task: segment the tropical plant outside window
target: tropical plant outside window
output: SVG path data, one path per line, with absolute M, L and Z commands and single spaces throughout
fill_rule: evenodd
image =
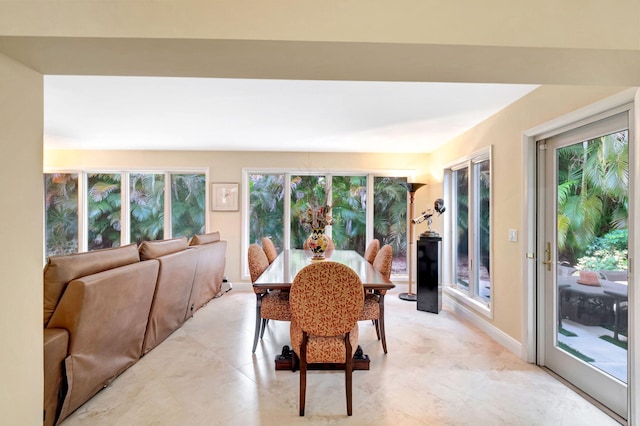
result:
M 335 218 L 339 218 L 339 222 L 332 225 L 332 238 L 337 249 L 343 249 L 354 250 L 362 254 L 364 253 L 366 246 L 366 210 L 367 188 L 367 176 L 332 176 L 332 181 L 331 185 L 332 193 L 332 214 Z
M 628 131 L 626 130 L 558 149 L 558 262 L 579 269 L 602 270 L 627 270 L 628 228 L 628 194 L 629 176 Z
M 129 178 L 130 184 L 130 190 L 129 194 L 130 204 L 130 231 L 131 241 L 138 244 L 144 241 L 163 239 L 164 233 L 164 215 L 165 175 L 157 173 L 148 174 L 136 173 L 132 173 Z
M 176 238 L 184 236 L 188 238 L 194 235 L 204 233 L 205 229 L 206 195 L 206 180 L 204 174 L 171 174 L 171 211 L 172 237 Z
M 87 190 L 88 212 L 88 251 L 111 247 L 116 247 L 120 245 L 121 235 L 121 174 L 114 174 L 96 173 L 98 174 L 87 174 L 88 185 Z
M 406 188 L 399 183 L 408 181 L 405 177 L 398 178 L 376 177 L 369 175 L 306 175 L 286 173 L 274 174 L 248 173 L 249 206 L 247 210 L 249 231 L 249 243 L 259 243 L 262 237 L 269 236 L 280 252 L 284 247 L 284 222 L 289 224 L 290 248 L 301 248 L 309 235 L 300 220 L 310 204 L 315 205 L 324 205 L 330 196 L 331 213 L 335 223 L 326 229 L 337 249 L 352 249 L 364 254 L 368 226 L 372 227 L 372 234 L 384 244 L 391 244 L 394 250 L 394 274 L 406 273 L 406 263 L 407 195 Z M 285 220 L 284 213 L 285 181 L 289 182 L 290 198 L 290 217 Z M 373 202 L 371 206 L 367 205 L 368 194 L 367 189 L 369 179 L 373 179 L 374 185 Z M 374 223 L 367 224 L 367 209 L 373 209 Z
M 324 176 L 299 175 L 291 177 L 290 181 L 291 191 L 291 199 L 290 203 L 291 215 L 290 222 L 291 230 L 290 247 L 296 249 L 302 249 L 305 241 L 310 234 L 305 228 L 300 220 L 302 216 L 306 214 L 307 209 L 310 205 L 317 206 L 325 205 L 331 203 L 327 203 L 327 178 Z M 332 236 L 328 231 L 327 236 Z M 335 216 L 333 220 L 338 220 Z
M 260 243 L 262 237 L 270 237 L 279 253 L 284 247 L 283 223 L 284 217 L 284 174 L 249 174 L 249 205 L 248 209 L 249 225 L 249 243 Z
M 45 173 L 45 238 L 46 256 L 57 255 L 118 246 L 125 243 L 184 236 L 188 237 L 205 231 L 206 207 L 206 176 L 201 173 L 180 174 L 176 173 L 86 173 L 86 191 L 78 193 L 78 174 Z M 123 232 L 121 219 L 123 214 L 127 217 L 128 232 Z M 171 191 L 171 212 L 165 202 L 165 193 Z M 165 228 L 165 217 L 171 217 L 171 235 Z M 79 206 L 86 203 L 87 217 L 81 217 Z M 87 230 L 85 241 L 80 241 L 80 230 L 85 226 Z M 128 193 L 123 207 L 122 192 L 125 188 Z M 123 181 L 130 184 L 122 186 Z
M 60 173 L 45 174 L 45 242 L 46 256 L 70 254 L 78 251 L 78 174 Z
M 381 244 L 389 244 L 393 249 L 392 274 L 407 274 L 407 251 L 408 243 L 407 220 L 407 190 L 403 184 L 407 182 L 407 177 L 384 177 L 376 176 L 374 180 L 374 200 L 373 213 L 374 221 L 373 226 L 374 238 L 379 240 Z

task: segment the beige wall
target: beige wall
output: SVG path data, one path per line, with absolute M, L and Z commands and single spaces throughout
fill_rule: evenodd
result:
M 43 87 L 42 76 L 0 54 L 0 149 L 3 165 L 0 169 L 0 179 L 3 183 L 3 203 L 0 212 L 0 233 L 2 244 L 0 251 L 0 268 L 2 275 L 0 286 L 0 334 L 2 340 L 0 354 L 0 425 L 36 425 L 42 421 L 43 358 L 42 303 L 43 201 L 42 175 Z
M 317 170 L 321 171 L 360 170 L 364 171 L 385 170 L 409 170 L 415 172 L 414 177 L 415 181 L 425 180 L 429 162 L 427 155 L 357 154 L 258 152 L 181 151 L 177 152 L 103 151 L 45 151 L 44 168 L 76 169 L 83 170 L 99 168 L 138 170 L 142 168 L 202 168 L 209 169 L 209 182 L 242 182 L 242 169 L 254 167 L 259 168 L 277 168 L 291 170 Z M 241 277 L 241 260 L 247 254 L 242 252 L 241 241 L 242 221 L 241 212 L 209 212 L 209 231 L 221 230 L 222 238 L 228 240 L 226 274 L 232 282 L 238 282 Z M 416 196 L 417 205 L 426 205 L 427 192 L 423 189 Z
M 489 146 L 493 146 L 492 177 L 492 212 L 493 298 L 494 320 L 479 317 L 490 322 L 502 331 L 518 341 L 522 340 L 522 296 L 523 284 L 521 279 L 524 258 L 521 244 L 522 237 L 516 244 L 507 240 L 508 229 L 519 229 L 521 236 L 523 231 L 522 210 L 524 200 L 522 175 L 523 169 L 522 132 L 529 129 L 616 93 L 624 89 L 590 87 L 546 86 L 536 90 L 433 153 L 430 160 L 435 181 L 430 186 L 431 198 L 443 195 L 442 185 L 435 182 L 442 180 L 442 168 L 438 165 L 444 165 Z
M 639 29 L 637 23 L 640 10 L 638 0 L 617 0 L 614 7 L 609 0 L 540 0 L 533 2 L 512 2 L 501 0 L 459 0 L 452 2 L 437 0 L 380 0 L 373 3 L 367 0 L 330 0 L 321 2 L 290 0 L 253 1 L 246 0 L 190 1 L 179 0 L 147 1 L 120 1 L 98 2 L 94 1 L 52 2 L 48 0 L 31 0 L 27 2 L 14 1 L 0 3 L 0 33 L 12 35 L 82 37 L 115 37 L 270 40 L 415 43 L 500 46 L 597 48 L 612 49 L 636 49 L 640 47 Z

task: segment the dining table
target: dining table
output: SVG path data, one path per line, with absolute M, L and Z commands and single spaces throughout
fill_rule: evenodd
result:
M 384 326 L 384 297 L 387 291 L 392 289 L 396 286 L 378 271 L 364 257 L 354 250 L 342 250 L 334 249 L 325 254 L 325 260 L 312 260 L 310 252 L 302 249 L 284 249 L 252 285 L 258 299 L 265 293 L 276 290 L 288 291 L 291 287 L 296 274 L 303 268 L 313 262 L 324 261 L 332 261 L 344 264 L 356 272 L 363 284 L 364 291 L 377 294 L 380 311 L 380 323 Z M 276 357 L 276 370 L 291 369 L 291 355 L 289 347 L 285 346 L 281 354 Z M 354 359 L 353 369 L 369 369 L 369 359 L 359 348 Z M 332 368 L 327 365 L 319 368 Z

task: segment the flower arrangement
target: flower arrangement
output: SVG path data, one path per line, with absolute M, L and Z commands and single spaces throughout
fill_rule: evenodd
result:
M 327 205 L 319 206 L 310 204 L 306 210 L 302 214 L 300 221 L 304 228 L 308 230 L 313 229 L 322 229 L 329 225 L 333 225 L 334 221 L 330 213 L 331 206 Z

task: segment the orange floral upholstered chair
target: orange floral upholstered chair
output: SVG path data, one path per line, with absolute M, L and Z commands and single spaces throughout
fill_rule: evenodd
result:
M 352 369 L 353 357 L 358 345 L 358 319 L 362 311 L 364 292 L 362 283 L 356 272 L 345 265 L 329 261 L 322 261 L 305 266 L 295 277 L 290 290 L 290 302 L 292 317 L 290 328 L 291 342 L 295 357 L 299 357 L 300 369 L 300 397 L 299 414 L 303 417 L 305 409 L 306 380 L 307 364 L 320 363 L 345 363 L 347 410 L 348 415 L 352 415 Z
M 376 333 L 379 340 L 381 340 L 383 349 L 386 355 L 387 349 L 384 322 L 383 302 L 384 294 L 381 292 L 365 293 L 364 306 L 359 321 L 372 320 L 376 329 Z M 372 265 L 389 281 L 391 273 L 393 256 L 393 248 L 389 245 L 384 245 L 378 252 Z
M 256 319 L 254 340 L 252 350 L 253 354 L 256 349 L 259 335 L 262 339 L 267 323 L 268 319 L 287 321 L 291 321 L 291 314 L 289 306 L 289 295 L 285 292 L 275 291 L 262 293 L 254 289 L 256 296 Z M 258 244 L 251 244 L 248 249 L 248 262 L 252 282 L 255 282 L 258 278 L 267 268 L 269 264 L 266 254 Z
M 373 264 L 373 263 L 378 252 L 380 248 L 380 243 L 378 239 L 373 239 L 369 244 L 366 249 L 364 254 L 364 258 L 370 263 Z
M 262 249 L 263 249 L 267 257 L 269 264 L 271 264 L 276 258 L 278 254 L 277 250 L 271 239 L 268 237 L 263 237 L 261 241 L 262 245 Z

